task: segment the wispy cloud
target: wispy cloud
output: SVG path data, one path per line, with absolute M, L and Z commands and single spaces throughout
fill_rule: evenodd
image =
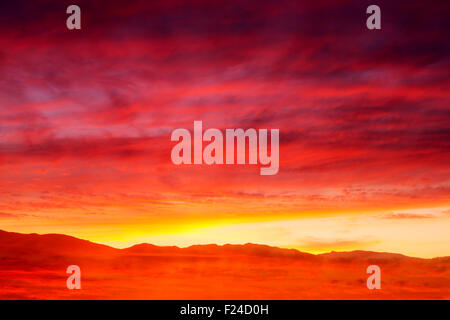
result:
M 370 32 L 364 26 L 365 8 L 363 4 L 349 1 L 222 1 L 129 1 L 126 11 L 120 2 L 103 0 L 81 1 L 83 25 L 79 32 L 68 32 L 64 22 L 65 2 L 53 0 L 4 2 L 0 14 L 0 210 L 11 214 L 33 213 L 64 229 L 78 225 L 96 235 L 101 226 L 106 234 L 120 228 L 108 224 L 130 225 L 139 230 L 143 224 L 163 229 L 175 224 L 186 225 L 232 221 L 273 220 L 304 217 L 316 214 L 342 215 L 371 212 L 396 212 L 380 219 L 425 219 L 426 214 L 414 214 L 408 209 L 448 205 L 450 166 L 450 120 L 448 16 L 450 1 L 437 1 L 432 5 L 416 0 L 407 2 L 380 0 L 377 4 L 383 8 L 383 32 Z M 170 161 L 170 131 L 180 127 L 192 129 L 193 120 L 202 120 L 206 128 L 280 128 L 280 172 L 271 179 L 260 177 L 252 166 L 219 167 L 215 166 L 177 167 Z M 337 245 L 345 245 L 346 238 L 335 237 Z

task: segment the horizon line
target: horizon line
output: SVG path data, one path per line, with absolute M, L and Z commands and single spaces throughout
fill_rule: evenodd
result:
M 296 248 L 285 247 L 275 246 L 267 244 L 256 243 L 252 242 L 240 243 L 228 243 L 220 244 L 216 243 L 198 244 L 192 244 L 187 246 L 169 245 L 157 245 L 152 243 L 144 242 L 134 244 L 128 247 L 124 247 L 122 248 L 111 245 L 93 241 L 62 233 L 26 233 L 11 231 L 7 231 L 3 229 L 0 229 L 0 232 L 10 233 L 22 235 L 30 235 L 47 236 L 52 235 L 68 237 L 78 240 L 88 242 L 93 244 L 100 245 L 113 249 L 118 250 L 125 250 L 141 245 L 149 245 L 160 248 L 172 248 L 185 249 L 198 246 L 204 246 L 204 247 L 213 245 L 218 247 L 231 246 L 238 246 L 253 245 L 257 246 L 273 248 L 283 250 L 288 250 L 295 251 L 302 254 L 308 254 L 314 256 L 318 256 L 335 253 L 353 253 L 358 252 L 363 253 L 367 253 L 388 254 L 401 256 L 409 258 L 427 260 L 439 259 L 444 258 L 450 258 L 450 255 L 439 256 L 428 258 L 407 255 L 402 253 L 395 252 L 381 251 L 359 250 L 358 249 L 346 251 L 336 251 L 334 250 L 326 252 L 320 253 L 312 253 L 307 251 L 303 251 Z

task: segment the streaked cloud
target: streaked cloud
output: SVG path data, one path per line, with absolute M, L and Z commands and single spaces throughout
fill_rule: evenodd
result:
M 8 228 L 57 232 L 90 237 L 112 235 L 126 238 L 190 230 L 196 227 L 295 219 L 381 214 L 381 220 L 406 220 L 428 215 L 413 210 L 448 206 L 450 193 L 449 64 L 447 28 L 449 1 L 438 1 L 435 6 L 417 1 L 378 1 L 383 10 L 383 32 L 373 33 L 364 28 L 365 4 L 346 1 L 227 1 L 220 3 L 201 0 L 188 3 L 176 1 L 165 2 L 131 1 L 125 11 L 119 1 L 79 1 L 83 18 L 81 32 L 69 32 L 64 24 L 65 3 L 58 1 L 18 1 L 4 3 L 0 16 L 0 209 L 10 215 L 28 214 L 17 224 L 7 215 L 0 216 Z M 170 131 L 179 127 L 192 129 L 193 120 L 202 120 L 206 128 L 280 128 L 280 170 L 278 176 L 261 178 L 254 167 L 176 167 L 170 161 Z M 294 245 L 299 236 L 285 240 L 281 245 Z M 415 243 L 404 241 L 405 251 L 417 247 Z M 347 238 L 339 235 L 331 238 L 343 245 Z M 130 236 L 114 234 L 117 228 L 129 231 Z

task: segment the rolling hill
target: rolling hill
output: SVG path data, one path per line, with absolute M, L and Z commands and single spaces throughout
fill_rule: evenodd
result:
M 140 244 L 122 250 L 60 234 L 24 234 L 0 231 L 0 299 L 7 299 L 450 299 L 450 257 L 427 259 L 414 258 L 398 254 L 361 251 L 337 252 L 314 255 L 295 250 L 248 243 L 243 245 L 196 245 L 185 248 L 173 247 L 162 247 L 149 244 Z M 66 268 L 70 265 L 78 265 L 81 269 L 82 290 L 67 290 L 66 285 Z M 372 264 L 380 265 L 382 286 L 380 290 L 369 290 L 366 285 L 366 267 Z

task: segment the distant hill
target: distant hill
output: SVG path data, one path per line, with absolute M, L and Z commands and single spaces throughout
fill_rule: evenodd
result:
M 123 249 L 117 249 L 109 246 L 96 243 L 61 234 L 25 234 L 12 232 L 8 232 L 0 230 L 0 253 L 4 254 L 9 253 L 15 255 L 19 252 L 24 253 L 35 253 L 39 252 L 65 255 L 70 254 L 92 255 L 103 254 L 168 254 L 211 255 L 248 255 L 252 256 L 304 258 L 314 259 L 314 257 L 332 259 L 367 258 L 406 259 L 404 258 L 424 260 L 419 258 L 413 258 L 403 255 L 394 253 L 363 251 L 360 250 L 347 252 L 333 252 L 315 255 L 307 253 L 294 249 L 288 249 L 265 245 L 249 243 L 241 245 L 230 244 L 220 245 L 215 244 L 195 245 L 183 248 L 175 246 L 158 246 L 146 243 L 139 244 Z
M 450 257 L 427 259 L 412 258 L 399 254 L 362 251 L 336 252 L 314 255 L 294 250 L 249 243 L 242 245 L 194 245 L 186 248 L 157 246 L 150 244 L 140 244 L 124 249 L 118 249 L 69 236 L 58 234 L 24 234 L 0 231 L 0 299 L 446 299 L 450 298 Z M 382 289 L 373 291 L 366 288 L 366 267 L 372 264 L 380 265 L 382 277 Z M 67 290 L 65 282 L 67 278 L 66 268 L 73 263 L 81 268 L 82 280 L 82 290 Z
M 33 233 L 34 234 L 26 234 L 7 232 L 0 230 L 0 255 L 34 255 L 38 253 L 57 254 L 65 255 L 70 254 L 92 255 L 113 253 L 119 250 L 105 245 L 99 244 L 69 236 L 60 234 L 49 234 L 41 235 Z

